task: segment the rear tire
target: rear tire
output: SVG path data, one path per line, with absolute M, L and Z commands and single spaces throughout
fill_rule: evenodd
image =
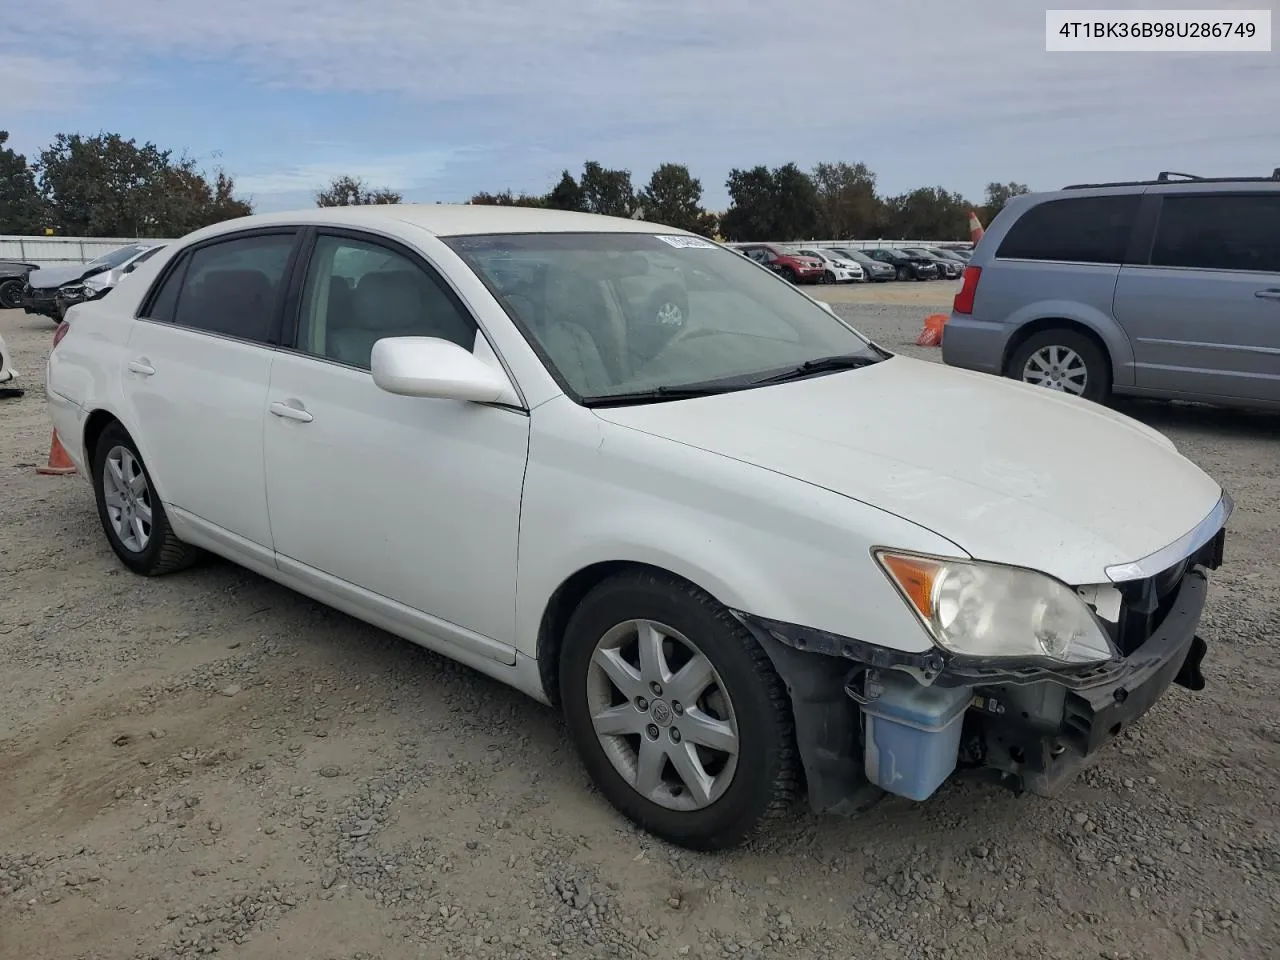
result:
M 22 293 L 24 286 L 24 280 L 11 278 L 0 282 L 0 309 L 16 309 L 22 306 Z
M 1055 328 L 1034 333 L 1013 352 L 1006 367 L 1005 375 L 1023 382 L 1058 390 L 1098 403 L 1106 403 L 1110 397 L 1112 385 L 1108 361 L 1104 350 L 1089 336 L 1069 328 Z
M 95 447 L 92 468 L 92 481 L 100 519 L 109 544 L 125 566 L 135 573 L 146 576 L 158 576 L 187 568 L 199 560 L 203 553 L 200 549 L 180 541 L 173 532 L 166 513 L 135 443 L 119 422 L 112 422 L 102 432 Z
M 726 609 L 698 588 L 661 572 L 635 571 L 618 574 L 593 589 L 572 615 L 565 636 L 558 676 L 567 728 L 593 782 L 615 808 L 640 827 L 669 842 L 694 850 L 711 851 L 735 846 L 756 831 L 762 822 L 788 810 L 800 789 L 800 770 L 788 695 L 765 651 Z

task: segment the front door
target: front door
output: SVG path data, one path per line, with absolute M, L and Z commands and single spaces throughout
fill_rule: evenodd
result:
M 226 238 L 195 248 L 170 268 L 162 284 L 144 306 L 130 333 L 122 380 L 126 403 L 137 429 L 133 434 L 167 504 L 269 552 L 271 543 L 264 483 L 262 421 L 274 350 L 272 340 L 296 233 L 284 231 Z
M 387 336 L 437 336 L 472 349 L 479 341 L 476 323 L 434 270 L 415 253 L 379 238 L 322 230 L 317 234 L 302 285 L 293 350 L 281 350 L 273 365 L 265 410 L 266 488 L 278 566 L 339 596 L 386 626 L 397 620 L 486 657 L 513 664 L 515 576 L 520 503 L 529 439 L 529 417 L 522 411 L 458 401 L 392 395 L 375 386 L 369 371 L 372 343 Z
M 1123 267 L 1115 291 L 1114 314 L 1134 345 L 1136 386 L 1163 393 L 1280 402 L 1280 194 L 1209 193 L 1182 196 L 1164 195 L 1149 263 Z

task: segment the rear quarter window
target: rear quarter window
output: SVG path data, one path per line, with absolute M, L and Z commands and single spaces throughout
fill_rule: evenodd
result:
M 1015 222 L 1000 244 L 996 258 L 1087 263 L 1114 264 L 1123 263 L 1141 200 L 1139 193 L 1130 195 L 1054 199 L 1034 206 Z

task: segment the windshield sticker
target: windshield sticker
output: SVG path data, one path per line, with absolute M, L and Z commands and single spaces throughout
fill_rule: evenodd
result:
M 679 248 L 716 248 L 714 244 L 702 238 L 693 236 L 667 235 L 658 235 L 655 237 L 671 246 Z

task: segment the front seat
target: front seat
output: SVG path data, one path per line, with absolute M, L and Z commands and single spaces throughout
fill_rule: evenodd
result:
M 535 332 L 543 347 L 572 388 L 580 394 L 608 393 L 614 383 L 593 332 L 602 328 L 609 320 L 608 308 L 597 282 L 570 269 L 560 267 L 551 269 L 546 279 L 545 294 L 546 307 L 541 313 Z
M 380 339 L 401 336 L 430 336 L 435 334 L 425 328 L 422 292 L 419 277 L 406 271 L 385 271 L 367 274 L 357 284 L 352 300 L 352 326 L 331 331 L 326 350 L 335 360 L 369 370 L 372 347 Z

